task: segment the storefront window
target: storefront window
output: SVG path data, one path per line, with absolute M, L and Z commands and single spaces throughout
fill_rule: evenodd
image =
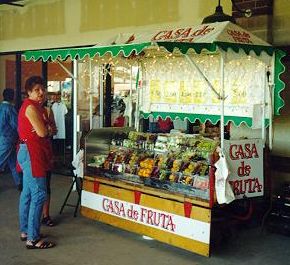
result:
M 113 88 L 112 93 L 113 99 L 111 109 L 112 109 L 111 116 L 112 127 L 117 127 L 134 126 L 135 120 L 136 107 L 137 97 L 137 87 L 138 66 L 125 65 L 123 66 L 117 66 L 113 68 Z
M 7 88 L 11 88 L 15 90 L 16 90 L 16 56 L 14 55 L 3 55 L 1 56 L 0 57 L 0 88 L 1 100 L 2 98 L 2 94 L 4 89 Z

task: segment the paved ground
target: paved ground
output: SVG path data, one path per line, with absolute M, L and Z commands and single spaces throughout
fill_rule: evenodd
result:
M 43 232 L 50 235 L 50 239 L 57 242 L 57 248 L 46 250 L 27 250 L 19 239 L 18 224 L 18 205 L 19 193 L 14 189 L 11 176 L 7 174 L 0 174 L 0 265 L 34 265 L 38 264 L 47 265 L 134 265 L 152 264 L 157 265 L 211 265 L 215 264 L 228 265 L 254 264 L 259 265 L 290 264 L 290 237 L 265 232 L 261 233 L 259 229 L 237 231 L 231 240 L 220 245 L 212 254 L 210 258 L 203 257 L 154 241 L 143 240 L 141 236 L 108 226 L 80 216 L 73 218 L 73 208 L 66 208 L 61 216 L 58 213 L 70 184 L 70 177 L 54 175 L 52 181 L 53 188 L 52 201 L 52 214 L 58 225 L 52 228 L 44 227 Z

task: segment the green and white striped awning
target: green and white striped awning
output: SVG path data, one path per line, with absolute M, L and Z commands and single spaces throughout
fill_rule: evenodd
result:
M 242 51 L 249 55 L 254 53 L 256 57 L 262 56 L 264 53 L 268 56 L 275 56 L 275 67 L 274 80 L 275 84 L 273 97 L 274 101 L 274 114 L 279 115 L 281 109 L 284 105 L 284 101 L 280 95 L 281 91 L 285 88 L 285 83 L 279 78 L 285 69 L 281 61 L 282 57 L 285 56 L 284 52 L 278 50 L 249 32 L 230 22 L 216 22 L 218 23 L 200 25 L 197 27 L 186 27 L 177 29 L 156 31 L 151 32 L 117 35 L 113 45 L 108 45 L 78 48 L 52 49 L 45 50 L 25 51 L 23 55 L 26 61 L 36 61 L 41 60 L 45 62 L 48 61 L 65 60 L 69 58 L 81 60 L 87 57 L 91 58 L 104 56 L 115 57 L 119 56 L 128 57 L 131 55 L 137 56 L 142 52 L 153 47 L 160 47 L 171 53 L 178 51 L 182 54 L 186 54 L 191 50 L 198 54 L 203 52 L 214 53 L 220 50 L 227 52 L 231 52 L 238 53 Z M 174 116 L 174 113 L 168 114 L 164 113 L 158 114 L 154 113 L 153 116 Z M 252 122 L 239 117 L 243 120 L 237 120 L 236 123 L 244 122 L 250 126 Z M 215 117 L 206 117 L 214 123 L 216 119 Z M 205 117 L 196 117 L 201 120 L 206 119 Z M 232 117 L 228 118 L 235 121 Z

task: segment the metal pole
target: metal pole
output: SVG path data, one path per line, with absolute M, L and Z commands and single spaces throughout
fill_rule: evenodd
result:
M 128 104 L 130 105 L 125 107 L 127 108 L 128 107 L 131 111 L 132 109 L 132 96 L 133 82 L 132 84 L 133 80 L 133 76 L 132 65 L 130 67 L 130 88 L 129 99 Z M 133 126 L 132 125 L 132 110 L 130 114 L 129 112 L 129 127 Z
M 265 67 L 264 79 L 263 90 L 263 95 L 262 112 L 262 136 L 263 146 L 265 146 L 265 141 L 266 129 L 265 131 L 266 127 L 265 125 L 266 113 L 266 97 L 267 81 L 267 67 Z
M 78 85 L 77 78 L 73 78 L 73 160 L 75 159 L 78 149 L 78 127 L 77 123 L 79 118 L 77 114 L 77 97 L 78 99 L 77 90 L 78 92 L 77 85 Z M 78 65 L 77 60 L 73 60 L 73 72 L 76 77 L 78 74 Z
M 272 57 L 271 64 L 271 72 L 269 72 L 268 82 L 269 92 L 269 149 L 272 150 L 273 146 L 273 107 L 274 102 L 273 99 L 274 78 L 275 70 L 275 52 L 274 52 Z
M 99 99 L 100 105 L 99 103 L 100 107 L 100 128 L 103 128 L 104 111 L 104 95 L 103 84 L 104 80 L 103 75 L 104 71 L 103 69 L 103 65 L 101 64 L 99 68 L 99 80 L 100 88 L 100 92 L 99 96 L 100 95 Z
M 218 99 L 221 99 L 221 96 L 213 86 L 208 79 L 201 70 L 198 66 L 189 55 L 185 54 L 185 57 L 192 66 L 196 69 L 206 82 L 211 89 L 216 95 Z
M 56 61 L 67 74 L 73 79 L 77 79 L 77 76 L 75 72 L 74 73 L 74 74 L 69 71 L 62 63 L 58 58 Z M 73 62 L 75 61 L 74 59 Z
M 89 59 L 89 66 L 90 80 L 89 97 L 89 118 L 90 130 L 92 129 L 93 125 L 93 99 L 92 94 L 93 94 L 92 90 L 93 86 L 92 81 L 92 61 L 93 60 Z
M 221 147 L 221 151 L 223 155 L 224 153 L 224 117 L 224 102 L 225 98 L 224 93 L 224 62 L 223 53 L 221 50 L 220 59 L 221 57 L 220 66 L 220 72 L 221 70 L 220 77 L 220 81 L 221 95 L 220 99 L 221 103 L 221 112 L 220 129 Z
M 139 131 L 139 100 L 140 90 L 139 92 L 140 88 L 138 86 L 140 73 L 139 70 L 140 68 L 138 63 L 138 69 L 136 79 L 136 89 L 137 97 L 136 101 L 135 118 L 135 127 L 136 131 Z

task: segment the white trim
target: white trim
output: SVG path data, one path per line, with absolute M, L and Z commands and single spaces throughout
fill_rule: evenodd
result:
M 157 229 L 177 235 L 194 240 L 208 244 L 210 243 L 210 223 L 208 223 L 159 210 L 128 202 L 108 197 L 83 190 L 81 200 L 81 205 L 88 208 L 114 216 Z M 158 224 L 153 222 L 159 215 Z M 119 211 L 122 207 L 123 211 Z M 157 217 L 154 220 L 153 216 Z

